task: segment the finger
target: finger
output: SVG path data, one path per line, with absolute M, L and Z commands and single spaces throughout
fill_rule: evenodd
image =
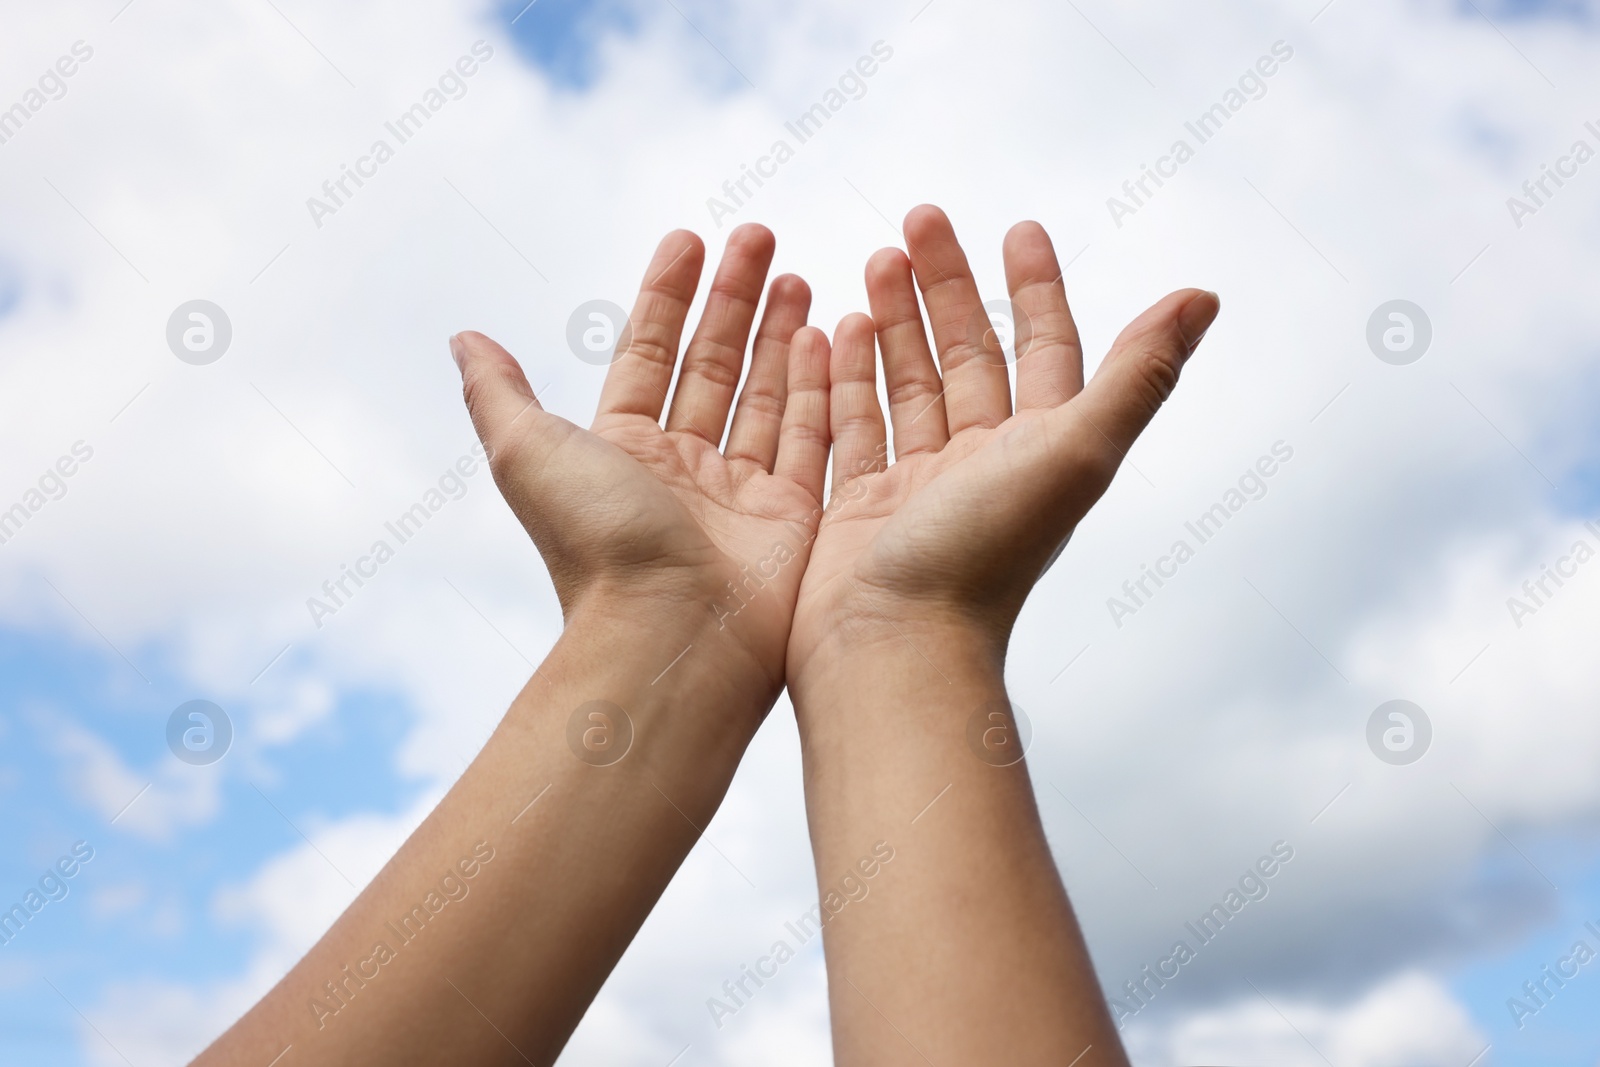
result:
M 820 504 L 823 498 L 830 443 L 830 347 L 826 333 L 814 327 L 802 327 L 793 337 L 789 347 L 787 397 L 773 473 L 800 485 Z
M 1066 298 L 1061 269 L 1048 234 L 1037 222 L 1020 222 L 1007 233 L 1003 248 L 1008 289 L 1013 307 L 1015 350 L 1017 354 L 1017 409 L 1057 407 L 1079 393 L 1083 387 L 1083 364 L 1080 338 Z
M 912 209 L 905 221 L 904 232 L 914 273 L 926 304 L 943 377 L 948 426 L 952 437 L 968 427 L 996 427 L 1011 414 L 1010 386 L 1004 355 L 994 338 L 965 255 L 944 212 L 929 204 Z
M 1088 385 L 1073 401 L 1058 408 L 1050 417 L 1061 424 L 1066 448 L 1075 456 L 1089 461 L 1107 481 L 1177 384 L 1181 370 L 1221 309 L 1217 294 L 1189 288 L 1169 295 L 1126 327 Z
M 551 417 L 544 412 L 517 361 L 499 344 L 480 333 L 465 330 L 450 339 L 451 353 L 461 371 L 464 397 L 472 422 L 489 459 L 495 459 L 519 442 L 535 436 L 529 432 L 541 428 Z
M 711 284 L 702 316 L 686 352 L 666 421 L 667 431 L 694 433 L 716 446 L 721 444 L 728 414 L 743 368 L 747 342 L 776 243 L 770 230 L 757 224 L 743 224 L 730 234 L 723 256 Z
M 829 424 L 833 447 L 833 490 L 836 494 L 848 481 L 864 474 L 885 469 L 886 451 L 885 424 L 876 389 L 874 327 L 872 318 L 856 312 L 845 317 L 836 328 L 830 362 Z
M 704 246 L 698 237 L 687 230 L 676 230 L 664 237 L 652 259 L 629 321 L 627 340 L 610 366 L 601 392 L 597 417 L 622 414 L 660 419 L 677 358 L 682 329 L 697 287 L 704 259 Z
M 794 335 L 806 322 L 811 300 L 810 288 L 798 275 L 786 274 L 774 279 L 768 289 L 767 303 L 752 348 L 751 369 L 737 403 L 725 453 L 729 459 L 748 460 L 770 473 L 778 451 L 781 429 L 786 413 L 787 382 L 790 376 L 791 346 Z
M 866 270 L 866 286 L 882 360 L 897 459 L 921 452 L 938 452 L 949 440 L 943 384 L 931 352 L 917 295 L 910 261 L 900 250 L 891 248 L 879 251 L 869 259 Z

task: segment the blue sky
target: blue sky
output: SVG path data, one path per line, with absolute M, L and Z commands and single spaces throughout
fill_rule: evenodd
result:
M 1557 876 L 1562 887 L 1559 916 L 1504 952 L 1459 968 L 1452 982 L 1500 1053 L 1499 1062 L 1545 1067 L 1593 1062 L 1600 1058 L 1600 1035 L 1595 1024 L 1600 1012 L 1600 958 L 1586 966 L 1543 1007 L 1519 1029 L 1506 1003 L 1512 996 L 1527 1002 L 1522 983 L 1542 980 L 1541 967 L 1554 967 L 1580 939 L 1600 955 L 1600 938 L 1583 927 L 1589 922 L 1600 929 L 1600 863 L 1590 863 L 1586 869 L 1578 866 Z M 1569 857 L 1581 847 L 1592 857 L 1594 841 L 1567 844 Z M 1521 862 L 1512 856 L 1507 862 Z
M 14 903 L 75 841 L 88 841 L 96 854 L 71 881 L 67 898 L 48 904 L 12 942 L 0 948 L 0 1059 L 13 1063 L 82 1065 L 82 1026 L 73 1007 L 95 1004 L 110 982 L 168 981 L 187 984 L 221 982 L 240 973 L 257 944 L 259 932 L 218 918 L 212 901 L 219 890 L 244 883 L 267 860 L 301 843 L 298 831 L 356 813 L 395 813 L 419 793 L 419 784 L 396 776 L 396 748 L 411 723 L 405 703 L 391 694 L 341 692 L 334 712 L 287 745 L 265 749 L 252 735 L 251 705 L 228 702 L 235 733 L 232 749 L 210 768 L 181 766 L 165 747 L 165 724 L 174 707 L 194 697 L 162 664 L 160 648 L 135 650 L 148 686 L 117 656 L 85 634 L 31 633 L 0 627 L 0 808 L 12 816 L 0 824 L 0 897 Z M 199 826 L 182 826 L 166 841 L 142 839 L 116 827 L 72 790 L 53 740 L 71 722 L 104 737 L 127 765 L 153 779 L 159 766 L 193 775 L 218 774 L 222 780 L 220 809 Z
M 538 0 L 530 6 L 527 0 L 502 4 L 501 13 L 510 35 L 524 55 L 556 85 L 574 91 L 581 91 L 591 86 L 600 74 L 598 48 L 600 42 L 608 33 L 628 33 L 639 25 L 634 0 Z

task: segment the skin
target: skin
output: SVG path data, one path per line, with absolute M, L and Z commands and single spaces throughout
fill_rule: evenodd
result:
M 1192 289 L 1167 297 L 1125 330 L 1089 387 L 1049 239 L 1032 223 L 1008 234 L 1005 263 L 1014 302 L 1031 322 L 1018 371 L 1017 413 L 993 340 L 970 330 L 980 303 L 963 255 L 942 212 L 920 207 L 905 222 L 911 256 L 885 249 L 867 267 L 873 317 L 847 316 L 832 340 L 805 325 L 810 291 L 793 275 L 773 279 L 737 407 L 733 398 L 774 248 L 770 231 L 745 225 L 732 233 L 699 324 L 679 364 L 681 335 L 705 256 L 697 237 L 675 231 L 657 248 L 589 431 L 542 410 L 516 360 L 486 336 L 464 332 L 451 340 L 467 403 L 500 490 L 544 557 L 563 609 L 565 631 L 462 778 L 304 960 L 194 1062 L 198 1064 L 550 1064 L 720 803 L 746 746 L 788 680 L 803 735 L 808 809 L 823 904 L 836 1058 L 839 1063 L 1125 1063 L 1074 918 L 1045 843 L 1023 764 L 1009 761 L 1003 709 L 996 747 L 966 743 L 973 712 L 1004 703 L 1003 658 L 1010 627 L 1033 582 L 1106 485 L 1217 311 L 1216 297 Z M 874 380 L 874 333 L 881 344 L 897 450 L 890 465 Z M 942 376 L 926 339 L 913 283 L 923 287 Z M 822 507 L 830 447 L 835 494 Z M 854 902 L 835 910 L 836 885 Z
M 1086 388 L 1082 352 L 1050 240 L 1036 223 L 1020 223 L 1004 239 L 1007 283 L 1021 320 L 1015 412 L 1003 354 L 989 336 L 971 329 L 982 302 L 948 218 L 925 205 L 904 220 L 908 251 L 887 248 L 873 256 L 865 273 L 872 315 L 842 321 L 831 346 L 834 501 L 820 529 L 796 607 L 786 666 L 804 751 L 807 808 L 822 898 L 849 876 L 867 879 L 873 847 L 883 842 L 895 855 L 871 874 L 869 896 L 844 905 L 824 929 L 837 1064 L 1126 1064 L 1126 1059 L 1043 833 L 1007 705 L 1002 670 L 1011 627 L 1031 587 L 1110 481 L 1125 453 L 1175 386 L 1181 368 L 1219 311 L 1216 295 L 1189 289 L 1168 295 L 1124 330 Z M 881 350 L 896 458 L 886 462 L 886 429 L 875 386 L 874 331 Z M 824 335 L 809 327 L 794 338 L 796 353 L 828 351 Z M 933 331 L 930 348 L 916 294 L 919 287 Z
M 609 369 L 594 424 L 588 432 L 540 408 L 517 361 L 487 337 L 469 332 L 451 339 L 468 407 L 500 490 L 535 542 L 552 575 L 566 621 L 563 634 L 459 782 L 330 930 L 276 987 L 194 1062 L 201 1065 L 332 1064 L 550 1064 L 721 801 L 747 743 L 781 690 L 789 627 L 809 542 L 820 516 L 828 437 L 826 359 L 790 352 L 789 341 L 808 315 L 810 289 L 794 275 L 774 278 L 726 448 L 719 448 L 774 246 L 770 231 L 746 225 L 731 234 L 701 321 L 683 356 L 663 428 L 661 418 L 705 252 L 696 236 L 678 231 L 662 240 L 631 316 L 631 340 Z M 593 720 L 583 706 L 598 699 L 624 708 L 634 732 L 621 761 L 599 766 L 575 754 L 608 757 L 623 734 L 619 719 Z M 740 601 L 728 586 L 785 542 L 793 556 Z M 452 870 L 467 893 L 427 917 L 427 897 Z M 406 944 L 390 927 L 421 903 L 427 922 Z M 369 963 L 380 940 L 395 954 L 388 963 Z M 456 865 L 490 853 L 470 878 Z M 345 983 L 337 1000 L 324 983 Z M 575 716 L 579 748 L 568 742 Z

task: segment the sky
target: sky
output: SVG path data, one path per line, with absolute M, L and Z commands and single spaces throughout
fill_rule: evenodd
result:
M 587 420 L 604 373 L 568 349 L 568 317 L 590 299 L 627 304 L 660 235 L 687 226 L 716 250 L 736 223 L 760 220 L 778 234 L 775 268 L 807 277 L 822 327 L 866 306 L 861 267 L 916 203 L 949 212 L 987 298 L 1004 297 L 1000 237 L 1018 219 L 1038 219 L 1053 235 L 1091 362 L 1141 309 L 1184 285 L 1218 290 L 1224 308 L 1176 393 L 1022 612 L 1007 681 L 1034 726 L 1029 763 L 1049 838 L 1135 1063 L 1455 1067 L 1600 1064 L 1600 960 L 1577 964 L 1573 946 L 1600 942 L 1600 631 L 1600 262 L 1600 6 L 1589 0 L 1354 0 L 1180 4 L 634 0 L 314 5 L 295 0 L 4 3 L 0 84 L 0 516 L 21 505 L 0 551 L 0 903 L 48 901 L 0 951 L 0 1063 L 180 1065 L 231 1024 L 314 942 L 462 771 L 560 629 L 559 608 L 531 543 L 480 473 L 332 616 L 307 605 L 474 444 L 445 339 L 478 328 L 521 357 L 547 408 Z M 723 805 L 570 1042 L 562 1064 L 827 1064 L 826 972 L 815 943 L 719 1029 L 705 1002 L 815 899 L 793 712 L 784 699 L 761 729 Z M 1267 856 L 1290 855 L 1168 983 L 1135 1000 L 1126 989 Z M 433 89 L 444 102 L 403 144 L 386 127 Z M 782 141 L 792 150 L 760 186 L 728 190 Z M 827 122 L 803 141 L 785 125 L 833 100 Z M 335 203 L 323 187 L 358 165 L 372 175 Z M 1220 503 L 1229 517 L 1200 537 L 1189 528 Z M 848 78 L 860 57 L 888 53 L 869 78 Z

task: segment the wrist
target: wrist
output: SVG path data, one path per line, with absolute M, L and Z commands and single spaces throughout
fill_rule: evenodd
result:
M 1027 776 L 1017 764 L 1027 744 L 1028 732 L 1007 714 L 1003 656 L 987 641 L 976 640 L 966 628 L 943 628 L 922 623 L 824 653 L 790 685 L 805 764 L 808 812 L 813 823 L 872 825 L 880 836 L 914 818 L 953 785 L 966 798 L 974 789 L 1013 788 Z
M 933 598 L 910 598 L 862 585 L 858 580 L 835 581 L 798 614 L 787 661 L 787 680 L 792 690 L 860 673 L 870 677 L 877 663 L 891 664 L 902 657 L 913 675 L 918 662 L 936 678 L 946 657 L 954 670 L 978 672 L 998 678 L 1002 670 L 1010 631 L 1009 620 L 983 618 L 980 613 Z
M 625 721 L 608 726 L 626 732 L 627 755 L 616 758 L 663 767 L 687 764 L 726 768 L 728 777 L 778 695 L 779 685 L 740 640 L 694 604 L 638 597 L 586 597 L 569 612 L 562 635 L 517 702 L 525 716 L 565 716 L 570 729 L 565 744 L 588 763 L 606 756 L 583 747 L 590 713 L 610 705 L 625 713 Z
M 875 716 L 906 720 L 957 717 L 1004 691 L 1005 640 L 994 636 L 989 627 L 956 617 L 883 615 L 875 619 L 856 619 L 830 626 L 805 656 L 791 658 L 790 691 L 803 730 L 836 718 L 849 720 L 867 703 Z

